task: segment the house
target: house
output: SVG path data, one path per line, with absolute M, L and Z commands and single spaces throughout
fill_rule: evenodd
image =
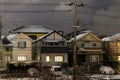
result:
M 81 34 L 80 34 L 76 36 L 76 46 L 77 48 L 76 53 L 77 59 L 76 57 L 77 61 L 77 65 L 82 66 L 87 65 L 91 66 L 89 65 L 98 64 L 103 64 L 101 63 L 103 60 L 103 54 L 102 47 L 102 43 L 101 39 L 100 39 L 95 35 L 90 32 L 86 32 Z M 74 38 L 73 38 L 68 41 L 68 45 L 71 49 L 72 50 L 74 46 Z
M 67 50 L 68 52 L 67 41 L 66 43 L 67 39 L 63 36 L 64 35 L 56 31 L 53 31 L 49 33 L 42 37 L 41 37 L 38 39 L 34 41 L 33 42 L 33 60 L 41 60 L 43 63 L 43 65 L 57 65 L 61 66 L 63 63 L 68 64 L 68 55 Z
M 116 68 L 120 68 L 119 64 L 117 67 L 117 64 L 115 65 L 116 62 L 120 62 L 120 33 L 117 33 L 109 37 L 106 37 L 102 39 L 103 43 L 103 48 L 105 55 L 104 60 L 105 58 L 105 62 L 109 62 L 110 63 L 111 62 L 111 66 L 114 66 L 115 67 L 116 65 Z M 115 64 L 113 65 L 112 64 L 113 62 Z
M 32 39 L 26 35 L 22 33 L 18 34 L 11 34 L 7 36 L 8 40 L 12 43 L 12 61 L 27 61 L 32 60 Z
M 12 61 L 12 47 L 13 47 L 11 42 L 8 40 L 6 36 L 2 38 L 2 60 L 1 67 L 6 67 L 8 62 L 11 61 Z
M 52 31 L 54 31 L 50 29 L 45 26 L 39 25 L 25 25 L 20 27 L 19 27 L 8 32 L 11 33 L 15 33 L 13 34 L 18 33 L 23 33 L 28 36 L 34 40 L 39 38 L 39 37 L 43 36 L 48 33 Z

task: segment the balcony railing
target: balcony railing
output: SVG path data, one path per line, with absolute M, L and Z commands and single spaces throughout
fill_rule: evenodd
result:
M 47 47 L 43 46 L 45 47 L 41 47 L 41 52 L 44 53 L 66 53 L 68 51 L 68 47 Z

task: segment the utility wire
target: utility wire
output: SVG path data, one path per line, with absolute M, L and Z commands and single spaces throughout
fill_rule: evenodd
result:
M 13 2 L 15 3 L 11 2 L 0 2 L 0 6 L 1 5 L 14 6 L 42 6 L 46 5 L 44 6 L 49 5 L 67 5 L 69 3 L 23 3 Z
M 41 11 L 37 10 L 39 11 L 35 10 L 37 11 L 28 10 L 24 11 L 26 10 L 0 10 L 0 13 L 43 13 L 56 12 L 70 12 L 72 10 L 51 10 L 45 11 Z

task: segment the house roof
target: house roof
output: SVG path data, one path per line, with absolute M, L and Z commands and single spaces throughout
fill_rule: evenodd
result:
M 19 34 L 9 34 L 7 37 L 8 40 L 10 40 Z
M 100 41 L 100 39 L 95 36 L 90 32 L 85 32 L 87 33 L 83 33 L 76 36 L 76 40 L 80 40 L 81 39 L 85 36 L 89 34 L 95 37 Z M 74 41 L 74 37 L 72 38 L 67 42 L 71 42 Z
M 28 32 L 33 33 L 39 33 L 37 32 L 42 33 L 47 33 L 53 31 L 45 26 L 39 25 L 24 25 L 26 26 L 22 26 L 18 28 L 14 29 L 8 32 L 13 32 L 22 33 L 20 32 L 25 33 L 30 33 Z
M 22 33 L 18 34 L 11 34 L 7 36 L 7 39 L 11 41 L 11 40 L 17 36 L 22 35 L 31 40 L 33 40 L 31 38 L 26 35 Z
M 41 37 L 34 41 L 32 42 L 35 42 L 41 40 L 45 38 L 51 34 L 55 32 L 60 35 L 64 37 L 66 40 L 67 38 L 58 32 L 56 31 L 52 31 L 47 34 Z M 57 42 L 59 41 L 56 40 L 51 40 Z
M 119 38 L 120 38 L 120 33 L 117 33 L 109 38 L 112 40 L 115 40 Z
M 2 44 L 7 45 L 11 45 L 11 43 L 6 36 L 3 38 L 2 39 Z
M 76 40 L 80 39 L 87 34 L 89 33 L 83 33 L 81 34 L 80 34 L 76 36 Z M 74 41 L 74 37 L 72 38 L 67 42 L 69 42 Z
M 120 39 L 120 33 L 116 33 L 116 34 L 109 37 L 106 37 L 101 40 L 103 41 L 113 41 L 118 39 L 119 37 Z

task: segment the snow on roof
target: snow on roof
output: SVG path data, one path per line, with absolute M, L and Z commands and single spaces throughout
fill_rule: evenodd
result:
M 116 33 L 115 35 L 111 36 L 111 40 L 115 40 L 120 37 L 120 33 Z
M 85 33 L 83 33 L 76 36 L 76 40 L 80 39 L 86 35 L 87 34 L 89 33 L 87 32 Z M 67 42 L 70 42 L 74 40 L 74 36 L 73 38 L 72 38 Z
M 20 27 L 13 30 L 10 32 L 14 31 L 12 32 L 32 32 L 36 33 L 39 32 L 44 33 L 52 31 L 52 30 L 46 27 L 47 26 L 37 25 L 26 25 L 21 27 Z
M 110 37 L 105 37 L 101 40 L 104 41 L 110 41 Z
M 8 40 L 10 40 L 16 36 L 17 35 L 19 34 L 11 34 L 7 36 Z

